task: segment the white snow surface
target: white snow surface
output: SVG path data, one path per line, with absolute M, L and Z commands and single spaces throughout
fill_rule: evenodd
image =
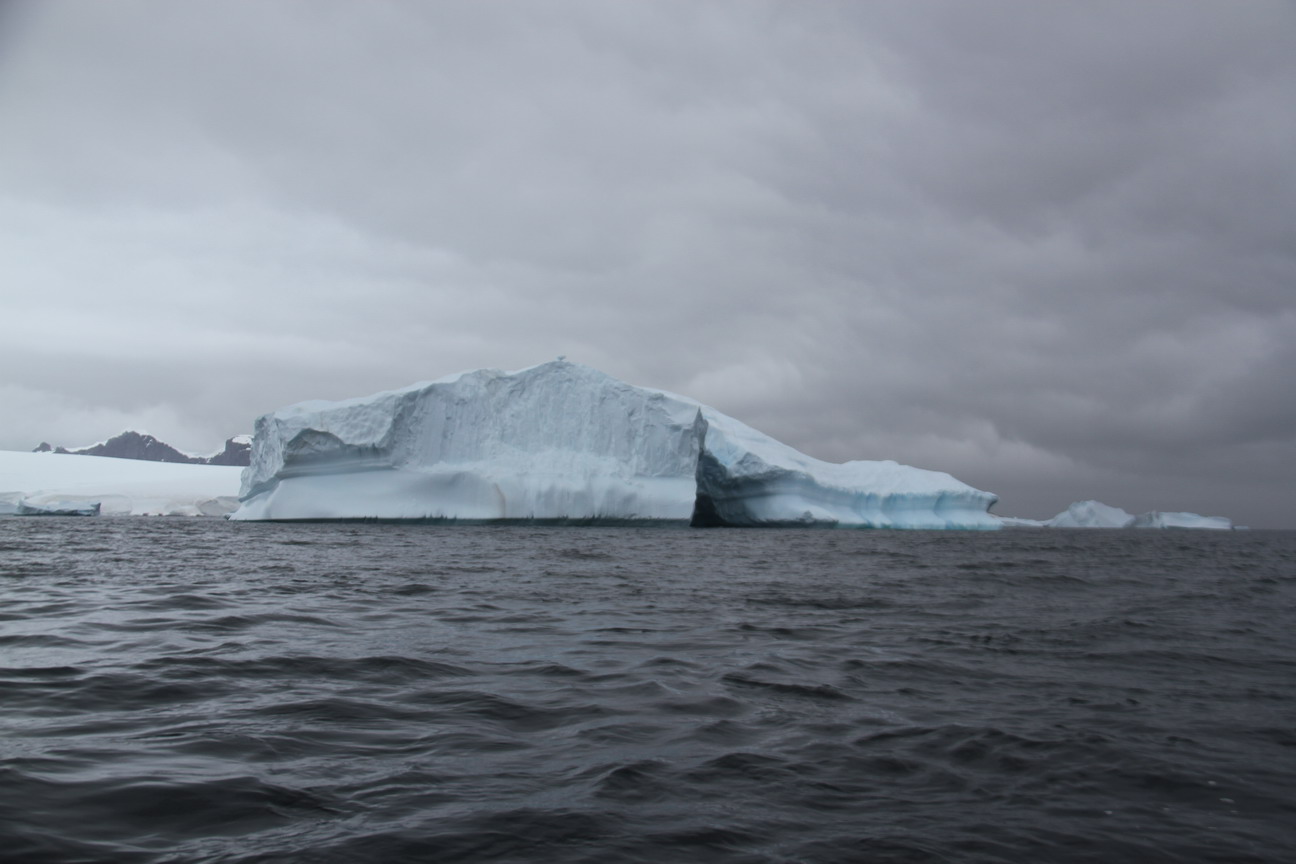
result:
M 388 519 L 629 521 L 640 520 L 690 522 L 701 499 L 711 520 L 734 525 L 809 524 L 888 528 L 999 528 L 999 520 L 986 512 L 996 499 L 947 475 L 885 461 L 824 462 L 801 453 L 713 409 L 680 395 L 630 385 L 588 367 L 560 360 L 512 372 L 479 370 L 341 402 L 304 401 L 257 419 L 250 466 L 243 471 L 241 507 L 230 517 L 239 520 Z
M 1012 517 L 998 517 L 1003 525 L 1013 527 L 1092 528 L 1171 528 L 1228 530 L 1234 527 L 1228 518 L 1202 516 L 1194 513 L 1151 511 L 1135 516 L 1120 508 L 1110 506 L 1094 500 L 1073 503 L 1064 511 L 1051 519 L 1041 521 Z
M 166 463 L 95 456 L 0 451 L 0 515 L 15 514 L 21 502 L 36 507 L 47 507 L 54 504 L 87 506 L 96 502 L 101 503 L 101 515 L 156 515 L 223 516 L 237 508 L 241 468 L 235 467 Z

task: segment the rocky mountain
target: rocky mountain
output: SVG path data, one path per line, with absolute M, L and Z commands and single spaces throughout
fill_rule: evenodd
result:
M 206 459 L 206 464 L 229 466 L 239 466 L 246 467 L 250 464 L 251 437 L 246 435 L 240 435 L 227 440 L 222 451 Z
M 248 466 L 250 459 L 250 436 L 236 436 L 227 440 L 222 451 L 210 457 L 191 456 L 182 452 L 150 435 L 131 431 L 126 431 L 104 442 L 83 449 L 69 450 L 61 446 L 54 447 L 43 441 L 33 452 L 52 452 L 60 454 L 98 456 L 160 462 L 188 464 L 207 464 L 229 466 Z

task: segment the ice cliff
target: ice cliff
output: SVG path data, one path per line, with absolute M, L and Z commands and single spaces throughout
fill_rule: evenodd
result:
M 713 409 L 685 397 L 627 384 L 588 367 L 560 360 L 513 372 L 478 370 L 349 401 L 300 403 L 257 419 L 250 465 L 243 471 L 240 508 L 230 518 L 242 520 L 367 519 L 624 521 L 647 520 L 734 526 L 804 524 L 882 528 L 995 529 L 1001 523 L 986 512 L 996 499 L 945 474 L 882 461 L 824 462 L 801 453 Z

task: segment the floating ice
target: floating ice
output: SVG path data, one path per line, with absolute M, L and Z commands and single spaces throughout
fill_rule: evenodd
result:
M 16 515 L 81 516 L 88 517 L 101 515 L 101 502 L 49 500 L 38 503 L 25 499 L 17 502 Z
M 862 527 L 995 529 L 1001 524 L 986 512 L 996 498 L 947 475 L 886 461 L 833 464 L 811 458 L 707 406 L 674 394 L 632 386 L 590 368 L 561 360 L 513 372 L 478 370 L 360 399 L 300 403 L 257 420 L 250 465 L 243 473 L 242 504 L 231 518 L 243 520 L 369 519 L 627 521 L 650 520 L 709 525 L 833 525 Z
M 1047 527 L 1068 528 L 1120 528 L 1129 527 L 1134 518 L 1132 514 L 1120 508 L 1110 506 L 1094 500 L 1071 503 L 1066 510 L 1046 522 Z
M 1229 518 L 1221 517 L 1202 516 L 1194 513 L 1151 511 L 1135 517 L 1129 527 L 1138 528 L 1171 528 L 1228 530 L 1234 527 Z
M 1013 517 L 998 517 L 1003 525 L 1013 527 L 1092 528 L 1171 528 L 1228 530 L 1234 527 L 1229 519 L 1222 517 L 1207 517 L 1192 513 L 1151 511 L 1135 516 L 1120 508 L 1110 506 L 1093 500 L 1072 503 L 1066 510 L 1049 520 L 1040 521 Z

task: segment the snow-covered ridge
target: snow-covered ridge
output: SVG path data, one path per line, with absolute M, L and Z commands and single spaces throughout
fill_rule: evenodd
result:
M 259 418 L 241 492 L 243 504 L 232 518 L 249 520 L 348 519 L 558 520 L 599 521 L 653 520 L 734 525 L 814 524 L 888 528 L 998 528 L 999 520 L 986 512 L 996 498 L 942 473 L 885 462 L 828 463 L 810 457 L 688 397 L 626 384 L 594 369 L 560 360 L 513 372 L 477 370 L 344 402 L 304 402 Z
M 181 451 L 147 433 L 128 430 L 109 439 L 81 448 L 55 447 L 43 441 L 33 452 L 52 452 L 59 454 L 97 456 L 182 464 L 205 464 L 231 466 L 244 466 L 248 464 L 251 436 L 240 435 L 227 439 L 221 450 L 207 455 L 197 455 Z
M 157 462 L 96 456 L 0 451 L 0 515 L 17 514 L 24 504 L 31 510 L 85 508 L 98 503 L 102 515 L 156 515 L 219 516 L 227 514 L 236 508 L 241 469 L 236 467 Z

